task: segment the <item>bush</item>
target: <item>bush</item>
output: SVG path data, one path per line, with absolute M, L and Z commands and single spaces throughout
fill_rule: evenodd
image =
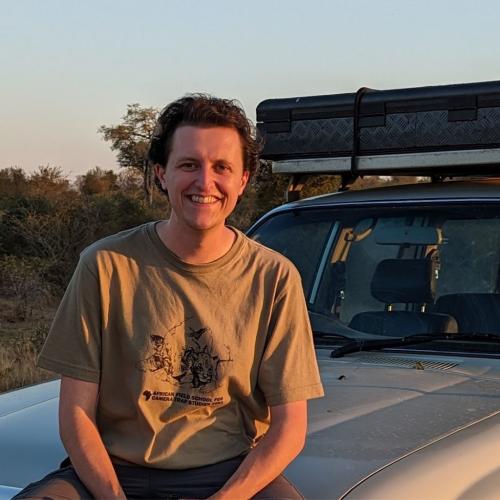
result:
M 36 258 L 17 257 L 13 255 L 8 255 L 4 256 L 0 256 L 0 296 L 14 299 L 15 303 L 14 316 L 10 321 L 23 321 L 32 315 L 34 306 L 42 307 L 43 303 L 50 295 L 50 290 L 44 279 L 44 271 L 48 266 L 43 260 Z
M 31 333 L 22 335 L 10 340 L 5 340 L 0 345 L 0 392 L 2 392 L 46 380 L 55 378 L 54 374 L 45 370 L 36 367 L 36 360 L 47 335 L 48 331 L 48 324 L 38 324 Z

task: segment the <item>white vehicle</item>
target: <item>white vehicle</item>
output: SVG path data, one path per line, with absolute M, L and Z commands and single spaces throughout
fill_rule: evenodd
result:
M 287 468 L 287 474 L 307 498 L 411 499 L 434 498 L 444 499 L 497 498 L 500 481 L 500 353 L 500 180 L 484 179 L 478 181 L 430 183 L 338 193 L 281 206 L 258 222 L 250 232 L 252 237 L 290 257 L 301 272 L 316 343 L 319 367 L 327 396 L 309 403 L 308 443 L 299 457 Z

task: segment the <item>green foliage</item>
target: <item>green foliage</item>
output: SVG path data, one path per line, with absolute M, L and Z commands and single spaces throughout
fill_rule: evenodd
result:
M 37 325 L 29 332 L 24 332 L 9 341 L 5 341 L 0 344 L 0 393 L 6 391 L 19 387 L 54 378 L 54 374 L 42 369 L 36 368 L 36 360 L 48 332 L 48 324 L 42 323 Z
M 111 170 L 103 170 L 99 167 L 90 170 L 85 174 L 78 177 L 77 182 L 78 189 L 82 194 L 87 195 L 101 194 L 119 189 L 118 182 L 118 177 L 116 173 Z
M 252 184 L 248 184 L 244 193 L 233 212 L 228 219 L 227 223 L 243 231 L 249 228 L 250 226 L 255 220 L 257 216 L 256 201 L 256 195 L 254 187 Z
M 259 217 L 271 209 L 284 203 L 285 199 L 285 194 L 288 183 L 288 176 L 276 175 L 272 173 L 272 161 L 262 160 L 259 167 L 252 180 L 252 185 L 256 194 L 256 217 Z
M 28 179 L 23 169 L 16 167 L 13 167 L 0 170 L 0 200 L 4 200 L 13 197 L 17 197 L 22 195 L 27 191 Z
M 60 294 L 65 289 L 82 250 L 95 240 L 150 220 L 164 218 L 168 213 L 168 201 L 158 194 L 158 200 L 153 208 L 143 201 L 142 188 L 135 174 L 116 175 L 112 172 L 95 168 L 79 179 L 77 190 L 63 178 L 58 170 L 44 167 L 33 174 L 21 177 L 16 169 L 0 169 L 0 190 L 6 190 L 21 178 L 24 189 L 15 196 L 6 196 L 0 199 L 0 260 L 4 259 L 4 270 L 10 267 L 13 274 L 9 277 L 10 289 L 15 291 L 20 302 L 20 310 L 28 307 L 22 283 L 31 283 L 34 291 L 38 289 L 32 271 L 37 270 L 37 284 L 41 279 L 53 293 Z
M 40 301 L 47 298 L 50 294 L 49 288 L 44 279 L 45 263 L 43 259 L 37 258 L 18 257 L 14 255 L 4 255 L 0 257 L 0 294 L 4 297 L 9 297 L 16 298 L 15 307 L 11 321 L 22 321 L 30 317 L 35 306 L 40 305 Z
M 127 105 L 127 112 L 122 118 L 122 124 L 109 126 L 103 125 L 97 130 L 103 136 L 104 140 L 111 143 L 111 149 L 117 152 L 117 159 L 121 167 L 136 169 L 142 173 L 144 170 L 144 163 L 149 145 L 150 139 L 154 129 L 158 110 L 154 108 L 142 108 L 138 103 Z
M 272 161 L 263 160 L 258 171 L 253 180 L 253 184 L 256 194 L 256 216 L 260 216 L 271 209 L 284 203 L 290 177 L 286 175 L 272 174 Z M 326 175 L 321 176 L 314 176 L 307 178 L 300 194 L 300 198 L 306 198 L 337 191 L 340 185 L 340 179 L 338 176 Z
M 41 194 L 45 196 L 48 194 L 56 194 L 67 191 L 69 188 L 69 181 L 64 175 L 61 168 L 48 165 L 46 166 L 39 166 L 37 170 L 30 176 L 29 180 L 30 190 L 32 194 Z
M 339 190 L 340 184 L 340 177 L 331 175 L 323 175 L 321 176 L 314 176 L 309 178 L 306 182 L 301 193 L 301 198 L 306 198 L 320 195 L 335 192 Z
M 374 188 L 382 186 L 389 186 L 401 184 L 413 184 L 419 182 L 423 179 L 415 176 L 363 176 L 365 177 L 360 177 L 351 185 L 349 189 L 354 190 L 358 190 L 365 189 Z

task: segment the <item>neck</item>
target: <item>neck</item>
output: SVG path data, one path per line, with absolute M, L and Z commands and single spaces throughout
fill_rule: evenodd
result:
M 157 226 L 157 231 L 160 238 L 167 248 L 174 253 L 183 261 L 190 264 L 205 264 L 216 260 L 226 254 L 231 248 L 236 237 L 235 232 L 225 226 L 215 228 L 205 231 L 199 231 L 185 226 L 182 231 L 176 230 L 175 225 L 169 220 L 160 222 Z

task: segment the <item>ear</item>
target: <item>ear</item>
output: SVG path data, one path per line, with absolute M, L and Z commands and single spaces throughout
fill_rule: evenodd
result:
M 161 165 L 157 163 L 155 165 L 154 163 L 154 168 L 155 174 L 161 185 L 162 189 L 166 190 L 167 186 L 165 178 L 166 168 Z
M 241 179 L 241 186 L 239 191 L 238 193 L 240 197 L 242 195 L 249 180 L 250 174 L 251 173 L 247 170 L 244 170 Z

